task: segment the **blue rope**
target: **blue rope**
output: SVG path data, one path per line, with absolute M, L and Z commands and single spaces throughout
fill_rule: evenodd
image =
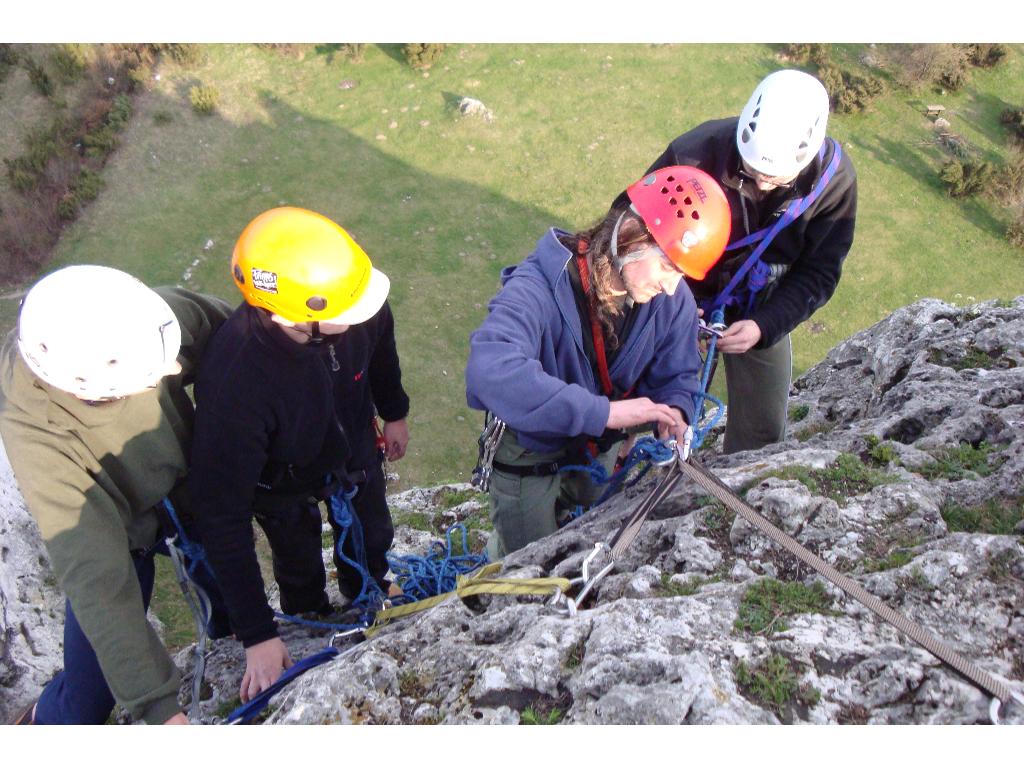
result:
M 489 562 L 486 554 L 469 554 L 468 536 L 464 525 L 458 522 L 446 531 L 444 544 L 435 541 L 426 556 L 406 555 L 388 555 L 388 563 L 404 594 L 393 599 L 394 604 L 410 603 L 452 591 L 456 588 L 457 577 L 474 571 Z M 461 537 L 461 555 L 455 555 L 452 536 L 457 532 Z
M 328 499 L 328 507 L 333 520 L 342 530 L 335 543 L 335 552 L 340 561 L 348 565 L 359 573 L 361 581 L 360 591 L 352 601 L 351 606 L 362 609 L 360 619 L 367 626 L 372 622 L 374 615 L 386 598 L 382 589 L 375 579 L 370 575 L 367 563 L 362 528 L 351 501 L 359 490 L 355 485 L 348 489 L 342 487 Z M 353 548 L 357 559 L 353 560 L 344 553 L 343 546 L 349 535 L 351 535 Z
M 655 463 L 668 460 L 674 455 L 672 450 L 663 442 L 649 436 L 645 436 L 638 439 L 629 453 L 622 467 L 611 475 L 594 457 L 589 457 L 588 465 L 568 465 L 560 468 L 560 473 L 573 472 L 582 472 L 588 474 L 593 485 L 608 485 L 593 506 L 598 506 L 619 491 L 632 470 L 642 462 L 649 462 L 625 487 L 631 487 L 639 482 Z M 588 510 L 579 505 L 569 516 L 568 521 L 577 519 Z
M 233 710 L 226 718 L 226 722 L 230 724 L 238 723 L 246 724 L 252 721 L 267 705 L 273 696 L 292 681 L 306 672 L 332 659 L 341 652 L 331 645 L 322 650 L 302 659 L 289 668 L 270 686 L 259 693 L 248 702 Z
M 195 572 L 201 563 L 209 575 L 215 580 L 215 577 L 206 557 L 204 548 L 197 542 L 193 541 L 186 535 L 184 527 L 180 521 L 175 508 L 169 498 L 164 498 L 162 502 L 167 513 L 176 529 L 177 539 L 177 548 L 185 555 L 188 560 L 187 570 L 189 577 L 194 578 Z

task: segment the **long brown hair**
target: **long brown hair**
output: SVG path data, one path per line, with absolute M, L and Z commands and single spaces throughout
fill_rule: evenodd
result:
M 621 302 L 615 295 L 614 276 L 617 270 L 612 261 L 612 234 L 621 215 L 622 219 L 618 232 L 618 253 L 622 255 L 654 242 L 642 220 L 630 210 L 623 213 L 623 208 L 612 208 L 604 217 L 590 228 L 576 233 L 568 245 L 576 253 L 583 242 L 590 266 L 590 289 L 587 298 L 601 323 L 607 345 L 612 348 L 618 347 L 620 341 L 615 333 L 614 319 L 622 315 L 623 309 Z

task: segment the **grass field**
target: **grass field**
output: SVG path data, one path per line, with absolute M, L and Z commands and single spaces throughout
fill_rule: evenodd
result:
M 704 120 L 738 113 L 757 80 L 780 65 L 774 47 L 761 45 L 453 45 L 427 74 L 410 70 L 396 45 L 368 46 L 363 63 L 341 62 L 333 46 L 307 46 L 301 59 L 247 45 L 208 45 L 205 64 L 185 71 L 167 62 L 152 89 L 137 100 L 135 116 L 105 171 L 106 190 L 63 235 L 51 264 L 98 263 L 124 268 L 151 284 L 177 283 L 236 299 L 226 268 L 234 241 L 249 218 L 270 207 L 286 203 L 313 208 L 342 222 L 393 281 L 392 297 L 406 385 L 412 398 L 410 454 L 398 466 L 401 488 L 467 478 L 473 462 L 480 416 L 464 405 L 463 373 L 469 332 L 483 319 L 501 267 L 525 257 L 547 226 L 584 227 L 602 214 L 613 197 L 640 174 L 674 136 Z M 989 201 L 956 202 L 946 196 L 936 176 L 943 155 L 933 145 L 923 104 L 942 100 L 954 127 L 989 158 L 1006 158 L 1007 140 L 998 119 L 1003 106 L 1024 104 L 1024 48 L 1015 45 L 1007 61 L 994 71 L 973 70 L 969 86 L 954 94 L 891 92 L 865 114 L 832 116 L 829 134 L 842 141 L 859 171 L 858 235 L 839 289 L 832 301 L 794 334 L 797 372 L 817 362 L 835 343 L 920 296 L 958 302 L 1016 296 L 1024 287 L 1024 256 L 1004 240 L 1005 214 Z M 221 106 L 212 117 L 197 116 L 188 105 L 188 89 L 199 82 L 217 87 Z M 491 122 L 459 116 L 454 106 L 464 94 L 481 99 L 495 114 Z M 835 46 L 833 55 L 855 64 L 863 46 Z M 17 300 L 0 300 L 0 325 L 10 327 Z M 0 84 L 0 105 L 8 106 L 18 80 Z

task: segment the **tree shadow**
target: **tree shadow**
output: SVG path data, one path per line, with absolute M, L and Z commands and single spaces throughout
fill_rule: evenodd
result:
M 388 44 L 384 43 L 379 43 L 375 46 L 386 55 L 404 66 L 409 65 L 403 51 L 403 44 L 395 43 Z
M 933 165 L 928 159 L 922 147 L 916 147 L 877 136 L 874 144 L 862 138 L 858 143 L 859 148 L 870 153 L 880 162 L 896 167 L 939 195 L 946 195 L 946 190 L 938 175 L 939 168 L 946 158 L 944 154 L 937 157 L 938 163 Z M 1005 227 L 1003 223 L 993 216 L 980 201 L 970 198 L 960 202 L 960 213 L 975 226 L 993 236 L 1002 238 Z M 936 148 L 937 154 L 942 151 Z
M 1001 117 L 1004 111 L 1015 106 L 994 94 L 979 92 L 975 87 L 969 87 L 968 92 L 970 98 L 969 107 L 958 116 L 963 122 L 997 146 L 1006 143 L 1010 137 L 1009 133 L 1001 122 Z M 995 151 L 986 153 L 986 159 L 993 160 L 999 160 Z

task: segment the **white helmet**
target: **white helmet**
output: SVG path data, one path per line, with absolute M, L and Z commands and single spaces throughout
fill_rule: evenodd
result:
M 44 381 L 83 400 L 95 400 L 127 396 L 154 386 L 163 376 L 174 371 L 181 342 L 180 326 L 170 307 L 160 296 L 134 277 L 113 268 L 83 265 L 63 268 L 43 278 L 27 293 L 20 312 L 18 326 L 18 344 L 22 356 L 33 373 Z
M 811 162 L 824 141 L 829 111 L 829 98 L 821 81 L 806 73 L 795 70 L 780 70 L 764 78 L 754 91 L 740 115 L 736 138 L 738 148 L 742 158 L 756 171 L 770 177 L 793 177 Z

